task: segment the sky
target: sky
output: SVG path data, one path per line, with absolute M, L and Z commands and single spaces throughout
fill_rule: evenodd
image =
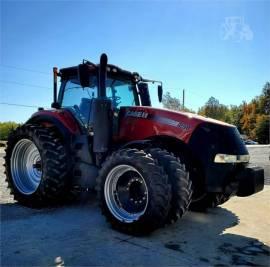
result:
M 25 122 L 37 108 L 4 105 L 3 103 L 12 103 L 30 106 L 40 106 L 49 107 L 52 100 L 52 69 L 55 65 L 60 68 L 77 65 L 84 59 L 98 63 L 100 54 L 106 52 L 110 63 L 132 71 L 137 71 L 145 78 L 162 80 L 164 92 L 169 91 L 172 96 L 182 99 L 182 90 L 185 89 L 185 105 L 195 111 L 213 96 L 226 105 L 237 105 L 260 94 L 266 81 L 270 81 L 270 22 L 269 17 L 270 1 L 255 0 L 251 1 L 237 1 L 233 0 L 219 1 L 116 1 L 5 1 L 1 0 L 1 22 L 0 103 L 0 121 Z M 157 106 L 156 90 L 152 90 L 153 104 Z

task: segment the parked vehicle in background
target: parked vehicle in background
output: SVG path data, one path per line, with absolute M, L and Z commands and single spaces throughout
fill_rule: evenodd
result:
M 244 141 L 246 145 L 256 145 L 259 143 L 249 139 Z

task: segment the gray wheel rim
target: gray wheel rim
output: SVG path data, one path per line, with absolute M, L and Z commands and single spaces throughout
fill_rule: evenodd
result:
M 106 203 L 108 208 L 114 217 L 123 222 L 127 223 L 131 223 L 138 220 L 145 212 L 147 208 L 148 204 L 148 191 L 146 183 L 143 177 L 138 170 L 136 170 L 133 166 L 127 165 L 118 165 L 112 169 L 107 176 L 104 187 L 104 194 Z M 128 184 L 127 182 L 126 190 L 128 194 L 131 187 L 135 183 L 139 184 L 144 191 L 142 193 L 141 199 L 137 201 L 131 198 L 127 200 L 130 202 L 133 202 L 133 205 L 137 205 L 137 202 L 141 207 L 135 212 L 131 212 L 123 207 L 122 203 L 121 203 L 119 194 L 122 193 L 117 191 L 118 184 L 122 176 L 123 180 L 123 176 L 129 172 L 133 172 L 134 178 L 130 178 Z
M 39 152 L 35 144 L 31 140 L 27 139 L 22 139 L 16 143 L 12 152 L 11 159 L 11 164 L 10 164 L 12 179 L 14 184 L 18 191 L 19 191 L 23 194 L 28 195 L 33 194 L 37 189 L 40 183 L 42 175 L 41 157 Z

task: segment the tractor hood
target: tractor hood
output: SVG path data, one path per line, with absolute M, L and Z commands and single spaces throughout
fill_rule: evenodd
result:
M 137 106 L 135 107 L 122 107 L 119 114 L 120 118 L 120 125 L 121 125 L 119 134 L 121 139 L 123 138 L 128 141 L 129 140 L 143 139 L 159 135 L 163 135 L 170 136 L 175 138 L 180 139 L 187 144 L 192 134 L 197 127 L 202 124 L 209 124 L 227 128 L 235 128 L 235 126 L 216 120 L 191 113 L 174 111 L 166 109 L 160 109 L 149 107 L 141 107 Z
M 212 123 L 220 125 L 222 125 L 230 127 L 234 127 L 235 126 L 221 121 L 206 117 L 192 113 L 189 112 L 175 111 L 167 109 L 161 109 L 151 108 L 149 109 L 158 112 L 162 112 L 160 113 L 165 115 L 163 116 L 177 116 L 178 119 L 181 119 L 185 118 L 190 122 L 192 119 L 193 121 L 195 120 L 199 122 L 205 122 Z

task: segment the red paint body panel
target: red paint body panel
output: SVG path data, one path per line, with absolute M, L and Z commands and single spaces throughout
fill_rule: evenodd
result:
M 61 122 L 72 134 L 80 134 L 81 132 L 78 124 L 76 120 L 72 115 L 71 113 L 65 110 L 42 110 L 33 114 L 32 117 L 39 116 L 49 116 L 54 118 Z
M 150 107 L 141 107 L 122 107 L 119 114 L 120 118 L 119 126 L 119 135 L 117 139 L 122 142 L 140 140 L 145 139 L 156 136 L 167 136 L 176 138 L 181 140 L 187 144 L 193 132 L 200 123 L 206 122 L 225 125 L 231 127 L 233 126 L 216 120 L 210 119 L 190 113 L 183 112 L 179 112 L 163 109 L 158 109 Z
M 118 142 L 127 142 L 145 139 L 156 136 L 164 136 L 173 137 L 181 140 L 187 144 L 193 132 L 201 123 L 206 122 L 229 126 L 229 127 L 233 127 L 232 125 L 208 118 L 203 117 L 192 113 L 180 112 L 164 109 L 160 109 L 149 107 L 136 106 L 132 107 L 121 107 L 119 115 L 119 134 L 112 139 Z M 33 114 L 32 117 L 40 116 L 43 117 L 52 117 L 60 121 L 69 132 L 75 135 L 81 133 L 78 123 L 71 113 L 66 110 L 42 110 Z

